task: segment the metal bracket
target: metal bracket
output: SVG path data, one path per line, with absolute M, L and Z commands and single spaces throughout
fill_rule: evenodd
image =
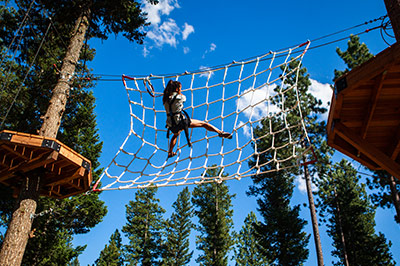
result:
M 335 95 L 336 95 L 342 91 L 347 88 L 348 84 L 347 86 L 347 81 L 346 76 L 342 78 L 340 78 L 340 79 L 336 81 L 335 86 Z
M 43 216 L 46 214 L 53 212 L 54 210 L 55 209 L 51 208 L 50 209 L 42 211 L 41 213 L 35 214 L 30 214 L 30 217 L 32 220 L 38 217 Z
M 55 141 L 53 140 L 44 139 L 41 146 L 43 147 L 50 148 L 58 152 L 60 151 L 60 147 L 62 146 Z
M 90 167 L 91 169 L 90 164 L 88 161 L 82 161 L 82 165 L 81 166 L 86 170 L 90 171 Z
M 0 134 L 0 140 L 3 140 L 10 141 L 13 135 L 12 133 L 8 133 L 4 132 Z

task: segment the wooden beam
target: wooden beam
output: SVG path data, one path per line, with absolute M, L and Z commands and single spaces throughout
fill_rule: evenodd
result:
M 332 142 L 328 142 L 328 145 L 353 159 L 358 161 L 367 167 L 372 170 L 378 170 L 379 166 L 364 155 L 359 153 L 357 149 L 350 144 L 345 140 L 339 136 L 335 134 L 335 136 Z
M 366 81 L 374 78 L 386 70 L 390 68 L 396 64 L 400 61 L 400 43 L 395 43 L 390 47 L 386 49 L 369 60 L 353 69 L 349 72 L 342 76 L 341 78 L 346 78 L 347 86 L 346 88 L 342 90 L 339 94 L 348 94 Z
M 338 135 L 351 144 L 362 153 L 368 157 L 375 162 L 392 175 L 400 180 L 400 165 L 395 162 L 391 158 L 381 151 L 363 139 L 345 126 L 342 123 L 338 122 L 335 125 L 335 131 Z
M 29 158 L 23 154 L 17 151 L 15 148 L 13 149 L 7 145 L 4 145 L 4 144 L 0 147 L 2 148 L 13 154 L 26 160 L 29 160 Z M 15 145 L 14 145 L 15 147 L 17 146 Z
M 392 144 L 389 150 L 389 153 L 392 160 L 396 160 L 400 152 L 400 125 L 399 125 L 396 131 L 395 136 L 392 142 Z
M 397 42 L 400 42 L 400 1 L 398 0 L 384 0 L 385 5 L 387 10 L 387 12 L 391 21 L 392 26 Z
M 75 172 L 68 175 L 63 174 L 61 177 L 56 179 L 50 180 L 43 185 L 48 186 L 54 186 L 62 184 L 67 183 L 70 181 L 79 177 L 83 177 L 85 174 L 85 170 L 83 167 L 79 167 Z
M 1 176 L 0 178 L 0 182 L 4 181 L 5 180 L 14 175 L 15 172 L 24 172 L 22 173 L 28 172 L 35 169 L 43 166 L 52 162 L 56 161 L 58 156 L 58 152 L 54 151 L 52 152 L 43 154 L 34 160 L 20 165 L 12 170 L 13 171 L 8 171 L 8 173 Z
M 387 71 L 384 71 L 377 79 L 376 83 L 373 87 L 372 96 L 366 112 L 366 116 L 365 116 L 361 130 L 361 135 L 362 139 L 365 139 L 368 131 L 368 129 L 372 120 L 373 115 L 376 108 L 380 93 L 382 91 L 383 83 L 387 74 Z

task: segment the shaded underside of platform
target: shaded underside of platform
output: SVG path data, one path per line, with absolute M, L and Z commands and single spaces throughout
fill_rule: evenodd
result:
M 18 194 L 22 182 L 22 178 L 29 177 L 29 172 L 40 168 L 42 173 L 41 178 L 41 195 L 56 198 L 63 198 L 79 194 L 89 190 L 89 187 L 92 181 L 91 166 L 90 161 L 73 150 L 55 139 L 47 138 L 41 136 L 9 131 L 0 131 L 0 183 L 10 187 Z
M 335 92 L 332 99 L 327 128 L 329 145 L 373 170 L 384 169 L 400 180 L 400 59 L 400 47 L 398 43 L 386 49 L 368 61 L 338 79 L 335 83 Z

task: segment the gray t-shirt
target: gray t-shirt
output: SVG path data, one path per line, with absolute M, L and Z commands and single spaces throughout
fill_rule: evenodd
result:
M 167 115 L 167 120 L 166 123 L 168 127 L 171 127 L 172 125 L 171 117 L 169 116 L 168 115 L 170 113 L 169 106 L 169 102 L 176 96 L 175 100 L 174 101 L 171 106 L 172 110 L 172 113 L 176 114 L 173 117 L 175 121 L 176 125 L 177 124 L 180 122 L 181 118 L 179 114 L 183 109 L 183 105 L 186 100 L 186 96 L 182 94 L 179 94 L 175 92 L 173 94 L 169 96 L 169 100 L 165 103 L 164 102 L 164 107 L 166 111 Z

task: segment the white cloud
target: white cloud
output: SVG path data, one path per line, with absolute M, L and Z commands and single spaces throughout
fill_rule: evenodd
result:
M 178 0 L 159 0 L 159 3 L 155 5 L 150 4 L 147 0 L 142 0 L 142 9 L 147 15 L 147 21 L 151 23 L 148 30 L 147 35 L 148 39 L 147 39 L 143 53 L 144 57 L 148 55 L 153 47 L 153 42 L 157 48 L 161 48 L 165 45 L 168 45 L 172 47 L 176 47 L 179 42 L 179 39 L 186 40 L 190 34 L 194 33 L 194 27 L 185 22 L 182 27 L 178 26 L 174 19 L 169 17 L 171 13 L 174 9 L 179 8 Z M 184 52 L 188 52 L 189 50 L 184 48 Z
M 210 76 L 210 79 L 214 74 L 214 72 L 210 71 L 207 70 L 212 70 L 208 67 L 204 66 L 200 66 L 200 68 L 199 69 L 203 71 L 207 71 L 205 72 L 200 74 L 200 78 L 201 77 L 209 78 L 207 77 Z
M 190 52 L 190 48 L 188 47 L 183 47 L 183 50 L 184 54 L 188 54 Z
M 144 46 L 143 51 L 143 56 L 146 57 L 148 56 L 149 52 L 149 50 L 145 47 L 147 46 Z
M 244 136 L 248 137 L 249 139 L 251 136 L 250 126 L 247 124 L 243 125 L 245 124 L 241 121 L 240 120 L 238 127 L 238 128 L 242 127 Z
M 154 26 L 158 25 L 161 21 L 161 15 L 166 15 L 168 16 L 175 8 L 179 8 L 180 7 L 177 1 L 178 0 L 159 0 L 159 3 L 155 5 L 150 4 L 147 0 L 143 0 L 143 6 L 142 10 L 146 13 L 147 13 L 147 21 L 151 23 Z
M 217 46 L 215 43 L 211 43 L 210 46 L 210 48 L 205 51 L 202 57 L 203 58 L 205 58 L 206 54 L 210 53 L 216 50 Z
M 184 30 L 182 32 L 182 36 L 183 40 L 186 40 L 190 34 L 194 32 L 194 27 L 185 22 L 184 26 Z
M 325 84 L 321 83 L 316 80 L 310 79 L 311 83 L 311 87 L 309 89 L 311 94 L 318 99 L 322 100 L 323 106 L 329 110 L 328 102 L 332 101 L 331 100 L 333 91 L 330 84 L 326 83 Z M 328 116 L 328 112 L 327 112 L 321 116 L 321 119 L 326 120 Z
M 305 177 L 300 176 L 296 176 L 295 181 L 295 183 L 297 187 L 301 193 L 306 194 L 307 192 L 306 182 L 304 178 Z M 312 183 L 311 186 L 311 190 L 314 192 L 318 191 L 318 190 L 317 186 Z
M 155 42 L 156 46 L 160 47 L 164 45 L 165 44 L 167 44 L 173 47 L 176 47 L 177 43 L 178 42 L 176 37 L 180 34 L 180 30 L 176 23 L 173 19 L 169 18 L 167 21 L 163 22 L 161 26 L 152 30 L 148 32 L 147 36 L 152 40 Z
M 216 44 L 212 43 L 211 42 L 210 48 L 209 52 L 210 50 L 210 52 L 215 51 L 216 47 L 217 47 Z
M 266 100 L 276 94 L 273 90 L 277 87 L 274 83 L 273 85 L 267 85 L 255 90 L 252 87 L 243 92 L 242 96 L 238 99 L 236 104 L 238 105 L 239 110 L 244 110 L 243 112 L 246 117 L 251 118 L 252 121 L 257 120 L 263 117 L 279 112 L 279 108 L 275 105 Z

